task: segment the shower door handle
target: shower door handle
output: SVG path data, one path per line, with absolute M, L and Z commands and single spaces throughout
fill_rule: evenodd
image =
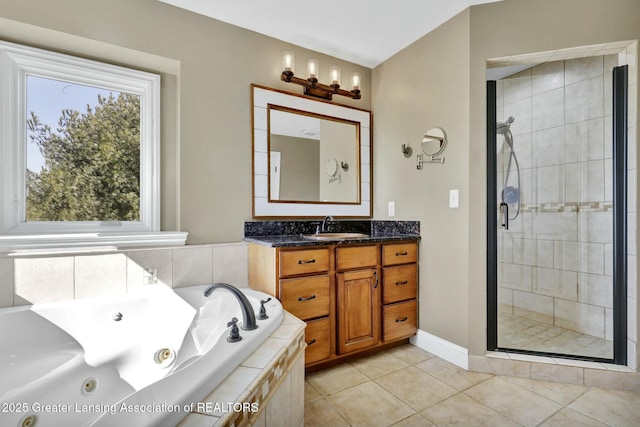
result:
M 501 226 L 506 230 L 510 229 L 509 228 L 509 221 L 508 204 L 504 202 L 500 203 L 500 211 L 502 218 L 502 222 Z

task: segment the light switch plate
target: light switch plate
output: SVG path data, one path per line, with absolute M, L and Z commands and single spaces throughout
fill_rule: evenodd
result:
M 458 208 L 459 206 L 459 190 L 457 189 L 451 189 L 449 193 L 449 207 L 452 208 Z
M 388 216 L 392 217 L 395 216 L 395 202 L 393 201 L 389 201 L 388 204 Z

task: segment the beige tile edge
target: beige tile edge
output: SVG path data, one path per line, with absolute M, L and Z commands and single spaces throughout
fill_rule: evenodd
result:
M 612 388 L 624 390 L 640 391 L 640 375 L 628 367 L 594 362 L 512 354 L 496 352 L 490 352 L 484 356 L 469 356 L 469 370 L 479 372 L 500 375 L 551 381 L 591 386 Z
M 466 349 L 423 331 L 419 330 L 416 336 L 412 338 L 411 343 L 437 356 L 466 370 L 490 374 L 577 384 L 592 386 L 613 388 L 625 390 L 640 391 L 640 374 L 629 367 L 595 362 L 545 357 L 530 355 L 491 351 L 487 351 L 485 355 L 468 355 Z
M 258 404 L 259 409 L 255 412 L 228 412 L 219 417 L 207 414 L 211 421 L 211 425 L 220 426 L 248 426 L 257 419 L 266 408 L 272 395 L 289 373 L 300 357 L 304 357 L 304 352 L 306 345 L 304 338 L 304 331 L 306 324 L 285 312 L 286 324 L 291 325 L 295 321 L 299 323 L 299 327 L 293 335 L 287 340 L 281 340 L 285 343 L 252 382 L 232 400 L 237 403 Z M 188 426 L 190 418 L 204 415 L 197 413 L 190 413 L 181 422 Z M 224 380 L 218 387 L 224 387 Z M 242 362 L 239 366 L 243 366 Z

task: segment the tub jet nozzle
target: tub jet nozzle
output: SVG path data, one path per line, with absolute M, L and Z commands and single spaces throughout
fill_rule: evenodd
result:
M 21 419 L 18 425 L 20 427 L 33 427 L 36 425 L 36 421 L 37 419 L 35 415 L 27 415 Z
M 81 393 L 86 396 L 91 394 L 97 389 L 98 383 L 97 379 L 93 378 L 87 378 L 82 384 L 81 389 Z
M 157 351 L 154 356 L 154 361 L 162 367 L 167 367 L 171 365 L 175 359 L 175 352 L 168 348 L 164 348 Z

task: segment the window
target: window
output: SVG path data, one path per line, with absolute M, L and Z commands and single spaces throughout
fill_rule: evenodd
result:
M 159 152 L 160 76 L 140 71 L 0 41 L 0 180 L 0 238 L 49 234 L 99 233 L 103 234 L 160 232 Z

